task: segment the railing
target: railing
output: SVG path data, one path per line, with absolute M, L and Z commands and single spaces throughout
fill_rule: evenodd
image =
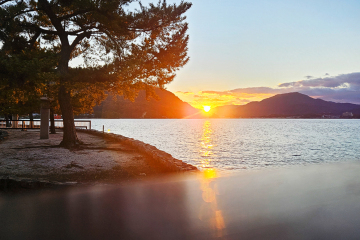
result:
M 40 120 L 32 120 L 34 121 L 26 120 L 7 120 L 9 121 L 4 120 L 0 120 L 0 129 L 40 129 Z M 80 128 L 91 129 L 91 121 L 89 120 L 74 120 L 75 126 L 76 128 Z M 62 128 L 64 127 L 63 122 L 63 120 L 56 119 L 58 120 L 54 120 L 55 124 L 55 128 Z M 49 120 L 49 126 L 51 125 Z M 8 121 L 8 126 L 7 124 Z

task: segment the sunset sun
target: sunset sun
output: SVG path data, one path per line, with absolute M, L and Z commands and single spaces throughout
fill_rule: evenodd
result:
M 203 108 L 205 112 L 209 112 L 211 108 L 210 106 L 204 106 Z

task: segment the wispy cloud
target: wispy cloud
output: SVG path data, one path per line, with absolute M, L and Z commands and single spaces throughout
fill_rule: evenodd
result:
M 193 95 L 196 93 L 190 92 L 185 92 L 177 91 L 179 92 L 175 92 L 183 95 Z
M 279 84 L 280 88 L 289 92 L 292 91 L 297 91 L 313 97 L 320 98 L 331 101 L 338 102 L 348 102 L 353 103 L 360 104 L 360 72 L 354 72 L 356 73 L 343 74 L 336 76 L 329 76 L 327 73 L 326 77 L 320 78 L 315 78 L 307 80 L 302 80 L 294 82 L 285 83 Z
M 360 104 L 360 72 L 354 72 L 356 73 L 343 74 L 336 76 L 331 76 L 327 73 L 322 78 L 315 78 L 311 76 L 305 76 L 303 80 L 291 82 L 281 83 L 276 88 L 266 87 L 259 87 L 241 88 L 225 91 L 203 91 L 194 93 L 190 92 L 176 92 L 176 94 L 183 100 L 188 102 L 195 107 L 200 108 L 205 105 L 219 106 L 224 105 L 242 105 L 252 101 L 259 101 L 277 94 L 292 92 L 299 92 L 315 98 L 320 98 L 328 101 L 341 102 L 346 102 Z

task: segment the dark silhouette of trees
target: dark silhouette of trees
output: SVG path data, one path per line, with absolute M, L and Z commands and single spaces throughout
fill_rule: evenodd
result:
M 55 77 L 56 53 L 51 50 L 41 49 L 38 43 L 33 39 L 29 39 L 24 32 L 17 17 L 23 9 L 22 5 L 20 1 L 13 5 L 8 5 L 11 1 L 0 1 L 0 79 L 0 113 L 4 115 L 13 114 L 28 114 L 38 110 L 40 103 L 40 97 L 45 93 L 48 81 Z
M 74 125 L 74 110 L 91 107 L 94 102 L 98 102 L 104 99 L 104 91 L 120 94 L 127 98 L 133 99 L 139 90 L 145 89 L 149 96 L 154 94 L 153 86 L 162 87 L 174 79 L 176 71 L 187 63 L 188 26 L 185 20 L 184 13 L 191 7 L 191 3 L 183 2 L 179 4 L 167 4 L 165 0 L 146 6 L 135 0 L 44 0 L 14 1 L 0 0 L 1 9 L 0 36 L 4 48 L 11 43 L 12 47 L 35 46 L 42 50 L 46 49 L 57 54 L 56 70 L 58 79 L 52 83 L 58 86 L 58 99 L 64 122 L 64 135 L 62 143 L 64 147 L 74 147 L 78 142 Z M 77 57 L 83 58 L 84 67 L 73 69 L 69 67 L 69 61 Z M 11 35 L 5 34 L 15 30 L 17 34 Z M 12 39 L 7 42 L 2 39 Z

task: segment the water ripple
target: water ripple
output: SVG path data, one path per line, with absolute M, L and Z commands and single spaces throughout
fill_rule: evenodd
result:
M 200 168 L 214 168 L 225 171 L 236 171 L 246 169 L 254 169 L 318 163 L 360 160 L 360 134 L 360 121 L 356 119 L 352 120 L 312 119 L 180 119 L 91 119 L 93 128 L 101 131 L 103 125 L 112 132 L 143 141 L 169 153 L 175 157 Z

